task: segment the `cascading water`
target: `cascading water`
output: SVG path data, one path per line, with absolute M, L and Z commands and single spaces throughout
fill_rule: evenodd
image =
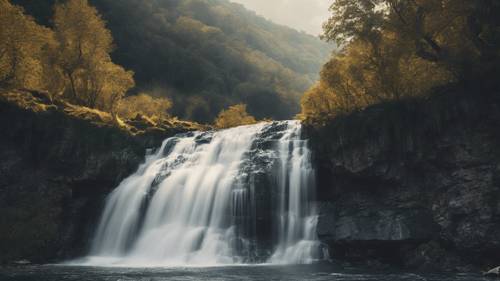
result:
M 246 126 L 215 132 L 200 132 L 177 136 L 166 140 L 156 153 L 148 155 L 145 161 L 134 174 L 127 178 L 109 195 L 93 241 L 91 251 L 85 262 L 94 265 L 175 266 L 231 264 L 254 262 L 289 263 L 309 263 L 321 257 L 319 243 L 316 238 L 316 218 L 314 204 L 314 175 L 310 161 L 310 152 L 305 141 L 300 139 L 302 125 L 297 121 L 283 121 Z
M 277 249 L 270 259 L 271 263 L 292 264 L 301 264 L 313 262 L 319 255 L 318 250 L 322 249 L 316 234 L 317 217 L 315 208 L 312 204 L 315 196 L 313 187 L 315 186 L 313 169 L 311 165 L 310 152 L 306 141 L 300 139 L 301 133 L 301 125 L 294 124 L 284 135 L 278 142 L 279 164 L 280 170 L 278 176 L 278 184 L 280 193 L 279 210 L 279 243 Z

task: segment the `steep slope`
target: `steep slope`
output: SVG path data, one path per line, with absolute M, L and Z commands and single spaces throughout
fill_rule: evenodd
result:
M 206 122 L 211 121 L 221 109 L 231 104 L 242 102 L 247 103 L 250 113 L 259 118 L 269 117 L 280 119 L 291 118 L 298 110 L 298 101 L 300 96 L 315 80 L 322 64 L 328 57 L 332 47 L 312 36 L 270 22 L 245 9 L 242 5 L 231 3 L 226 0 L 90 0 L 102 14 L 113 34 L 117 48 L 113 56 L 117 63 L 135 71 L 138 91 L 145 90 L 172 97 L 174 101 L 173 113 L 182 117 Z M 14 0 L 14 3 L 22 5 L 42 23 L 50 24 L 51 5 L 53 1 L 46 1 L 42 4 L 38 1 Z

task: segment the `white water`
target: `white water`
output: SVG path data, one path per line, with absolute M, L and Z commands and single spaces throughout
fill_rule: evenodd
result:
M 256 186 L 250 183 L 253 171 L 244 172 L 245 168 L 252 167 L 252 156 L 270 160 L 279 171 L 272 169 L 265 170 L 277 181 L 280 197 L 277 203 L 278 217 L 276 222 L 278 238 L 268 261 L 272 263 L 311 263 L 315 258 L 319 244 L 316 240 L 316 214 L 312 202 L 314 198 L 314 179 L 307 142 L 300 139 L 301 124 L 295 121 L 264 123 L 225 130 L 213 133 L 199 133 L 167 139 L 156 153 L 148 156 L 137 172 L 126 179 L 109 195 L 93 241 L 91 251 L 84 263 L 94 265 L 155 266 L 218 265 L 247 263 L 251 254 L 255 255 L 258 242 L 246 229 L 255 221 L 256 203 L 254 199 Z M 257 146 L 258 141 L 269 141 L 276 144 L 266 149 Z M 253 232 L 260 231 L 253 226 Z M 262 135 L 271 130 L 271 134 Z M 275 133 L 273 127 L 278 127 Z
M 315 207 L 311 204 L 315 196 L 313 187 L 315 186 L 313 169 L 311 165 L 311 158 L 310 151 L 307 145 L 307 141 L 300 139 L 301 131 L 301 126 L 298 124 L 292 124 L 289 129 L 279 141 L 278 146 L 280 165 L 280 171 L 278 177 L 278 183 L 281 196 L 279 204 L 280 211 L 279 226 L 279 243 L 277 249 L 270 259 L 270 263 L 289 264 L 299 264 L 312 263 L 317 256 L 317 251 L 321 249 L 316 233 L 317 217 Z

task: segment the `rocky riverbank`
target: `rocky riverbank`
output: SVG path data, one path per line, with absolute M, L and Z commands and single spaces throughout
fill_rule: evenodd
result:
M 445 94 L 426 100 L 402 102 L 371 107 L 360 112 L 338 118 L 321 129 L 309 127 L 307 134 L 311 140 L 318 171 L 318 188 L 320 203 L 320 215 L 318 229 L 319 238 L 329 245 L 332 257 L 347 263 L 373 267 L 396 266 L 414 270 L 441 270 L 464 271 L 486 269 L 500 264 L 500 130 L 500 103 L 494 94 L 475 97 L 458 94 Z

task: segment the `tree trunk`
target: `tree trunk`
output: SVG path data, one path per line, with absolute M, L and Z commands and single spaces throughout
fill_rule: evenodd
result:
M 73 77 L 73 73 L 67 72 L 66 72 L 68 77 L 70 81 L 71 91 L 71 96 L 72 102 L 78 103 L 78 99 L 76 89 L 75 82 Z

